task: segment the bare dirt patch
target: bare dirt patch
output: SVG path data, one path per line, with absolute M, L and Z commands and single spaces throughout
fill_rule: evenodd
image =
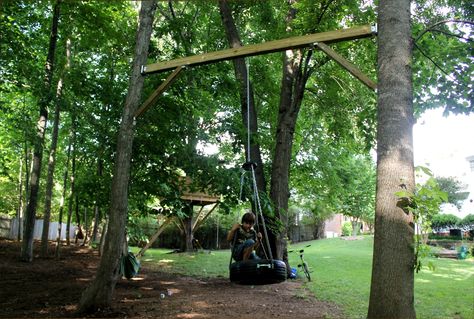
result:
M 180 276 L 149 269 L 145 265 L 134 280 L 120 280 L 117 284 L 112 308 L 89 316 L 91 317 L 126 318 L 217 318 L 221 319 L 232 318 L 340 318 L 343 314 L 334 304 L 316 300 L 309 291 L 304 288 L 301 281 L 288 281 L 279 284 L 259 286 L 243 286 L 232 283 L 226 278 L 203 279 Z M 82 292 L 94 276 L 99 259 L 97 252 L 86 247 L 63 247 L 60 261 L 53 258 L 46 259 L 37 257 L 31 264 L 19 261 L 20 244 L 12 241 L 0 240 L 0 318 L 45 318 L 76 317 L 77 303 Z

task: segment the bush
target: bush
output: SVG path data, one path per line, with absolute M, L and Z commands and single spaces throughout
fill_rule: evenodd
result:
M 428 236 L 429 239 L 435 240 L 452 241 L 456 241 L 461 240 L 461 237 L 459 236 L 446 236 L 430 233 Z
M 352 223 L 350 222 L 345 222 L 342 227 L 342 235 L 345 236 L 350 236 L 352 233 Z
M 436 214 L 438 215 L 434 215 L 431 221 L 431 228 L 437 232 L 441 231 L 443 229 L 448 229 L 456 227 L 456 226 L 461 220 L 460 218 L 454 215 L 450 214 Z

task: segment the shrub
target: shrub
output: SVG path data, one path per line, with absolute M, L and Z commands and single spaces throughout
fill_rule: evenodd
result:
M 448 229 L 456 227 L 456 226 L 461 220 L 460 218 L 454 215 L 450 214 L 436 214 L 438 215 L 434 215 L 431 221 L 431 228 L 437 232 L 441 231 L 443 229 Z
M 345 222 L 342 227 L 342 235 L 345 236 L 350 236 L 352 233 L 352 226 L 351 222 Z

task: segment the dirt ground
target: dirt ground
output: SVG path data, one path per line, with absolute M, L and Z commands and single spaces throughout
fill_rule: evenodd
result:
M 121 279 L 116 287 L 112 308 L 87 317 L 128 318 L 217 318 L 221 319 L 242 318 L 339 318 L 344 316 L 335 305 L 317 300 L 310 292 L 303 287 L 303 282 L 299 280 L 288 281 L 279 284 L 259 286 L 243 286 L 232 283 L 226 278 L 202 279 L 172 275 L 147 268 L 145 263 L 137 277 L 132 280 Z M 61 259 L 42 259 L 37 256 L 31 264 L 19 261 L 20 244 L 16 242 L 0 239 L 0 318 L 51 318 L 78 317 L 75 312 L 82 292 L 94 276 L 99 258 L 97 252 L 86 247 L 63 247 Z

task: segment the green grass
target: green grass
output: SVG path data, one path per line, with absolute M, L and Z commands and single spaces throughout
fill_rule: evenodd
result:
M 140 261 L 146 264 L 154 269 L 158 269 L 172 273 L 183 275 L 205 278 L 212 277 L 227 277 L 230 257 L 230 251 L 225 250 L 219 251 L 209 251 L 193 253 L 169 253 L 173 250 L 165 249 L 150 249 L 145 252 L 145 254 Z M 131 251 L 136 253 L 140 250 L 132 246 Z
M 314 293 L 318 299 L 330 301 L 340 305 L 345 312 L 348 318 L 365 318 L 367 313 L 369 297 L 372 259 L 373 237 L 365 237 L 361 240 L 348 241 L 337 238 L 321 240 L 296 244 L 289 248 L 296 250 L 304 246 L 305 252 L 305 259 L 310 266 L 312 281 L 304 285 Z M 435 267 L 434 271 L 425 268 L 419 273 L 415 275 L 415 307 L 418 318 L 428 319 L 443 318 L 469 319 L 474 318 L 474 259 L 466 260 L 438 259 L 429 258 Z M 170 250 L 152 249 L 147 251 L 142 260 L 147 266 L 178 274 L 201 277 L 227 277 L 230 254 L 230 250 L 207 253 L 185 254 L 167 254 Z M 294 252 L 289 254 L 290 264 L 294 267 L 299 263 L 298 253 Z

